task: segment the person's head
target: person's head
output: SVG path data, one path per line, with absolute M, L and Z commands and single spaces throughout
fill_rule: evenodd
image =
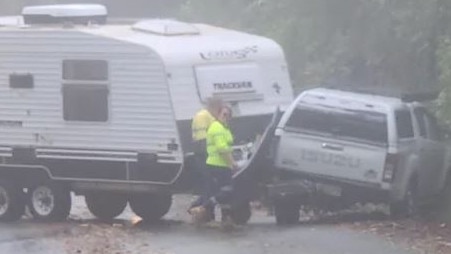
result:
M 216 117 L 219 113 L 221 109 L 224 105 L 223 101 L 220 98 L 216 97 L 212 97 L 207 99 L 206 108 L 212 115 Z
M 230 107 L 225 105 L 221 107 L 217 116 L 217 120 L 225 124 L 228 124 L 232 116 L 232 111 Z

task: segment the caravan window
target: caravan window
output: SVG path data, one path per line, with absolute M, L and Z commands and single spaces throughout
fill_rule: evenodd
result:
M 63 60 L 63 114 L 64 120 L 69 121 L 107 122 L 109 118 L 109 109 L 108 62 L 103 60 Z
M 9 83 L 11 88 L 31 89 L 32 88 L 34 87 L 34 80 L 33 75 L 29 74 L 11 74 L 9 77 Z
M 97 81 L 108 80 L 108 65 L 107 61 L 103 60 L 63 60 L 63 80 L 72 80 L 93 81 Z

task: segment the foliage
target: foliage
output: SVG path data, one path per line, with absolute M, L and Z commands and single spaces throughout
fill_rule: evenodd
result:
M 397 86 L 408 88 L 426 88 L 435 84 L 436 72 L 434 64 L 436 45 L 435 39 L 437 14 L 437 1 L 409 0 L 398 1 L 392 0 L 339 0 L 335 1 L 325 0 L 281 0 L 277 1 L 263 0 L 230 0 L 226 2 L 219 0 L 187 0 L 183 6 L 182 11 L 183 17 L 196 21 L 200 20 L 209 23 L 237 28 L 271 37 L 281 43 L 285 50 L 291 67 L 292 77 L 297 87 L 327 82 L 349 83 L 359 85 Z
M 28 4 L 70 3 L 79 2 L 92 2 L 106 4 L 113 16 L 152 16 L 156 17 L 173 16 L 183 20 L 206 23 L 242 30 L 270 37 L 279 42 L 285 50 L 294 86 L 299 88 L 326 83 L 350 84 L 362 86 L 386 86 L 400 88 L 408 91 L 444 88 L 438 103 L 440 116 L 451 119 L 451 48 L 449 40 L 451 33 L 448 25 L 451 20 L 451 0 L 313 0 L 143 0 L 132 0 L 125 3 L 119 0 L 5 0 L 0 3 L 0 11 L 5 14 L 17 13 L 21 6 Z

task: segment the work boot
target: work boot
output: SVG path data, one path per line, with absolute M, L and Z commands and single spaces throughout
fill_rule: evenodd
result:
M 201 206 L 199 206 L 189 209 L 189 213 L 192 217 L 193 222 L 196 224 L 201 224 L 206 222 L 207 220 L 207 210 L 205 207 Z

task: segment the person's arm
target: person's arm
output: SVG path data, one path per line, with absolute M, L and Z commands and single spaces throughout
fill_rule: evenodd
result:
M 236 166 L 237 167 L 235 162 L 233 158 L 232 152 L 230 151 L 226 151 L 228 152 L 220 152 L 220 153 L 223 158 L 227 163 L 232 170 L 236 170 Z

